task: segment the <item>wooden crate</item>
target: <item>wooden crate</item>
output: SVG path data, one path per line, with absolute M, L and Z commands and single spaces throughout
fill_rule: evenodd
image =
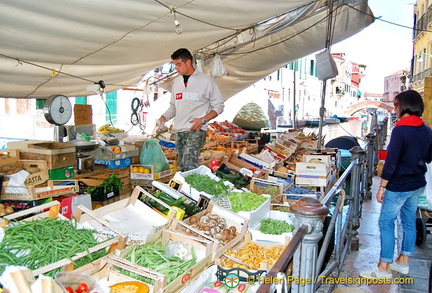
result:
M 58 261 L 39 268 L 32 271 L 33 276 L 38 276 L 59 268 L 63 271 L 69 271 L 74 269 L 74 262 L 94 252 L 106 249 L 108 254 L 116 250 L 122 250 L 125 245 L 125 238 L 120 236 L 120 237 L 110 239 L 95 246 L 86 251 L 81 252 L 70 258 L 65 258 Z M 59 214 L 60 208 L 60 202 L 54 201 L 5 216 L 4 218 L 8 221 L 14 220 L 29 221 L 45 218 L 59 218 L 59 220 L 67 220 L 66 218 Z M 34 237 L 38 237 L 36 234 Z
M 253 193 L 260 194 L 269 194 L 271 197 L 271 203 L 275 203 L 278 204 L 283 203 L 283 190 L 284 188 L 283 183 L 271 181 L 263 179 L 257 178 L 252 178 L 250 185 L 250 189 Z
M 27 148 L 20 149 L 20 158 L 26 160 L 43 160 L 47 162 L 48 169 L 54 169 L 67 167 L 76 165 L 76 156 L 75 147 L 72 145 L 67 143 L 49 142 L 45 142 L 41 143 L 36 143 L 27 145 Z
M 77 212 L 75 217 L 79 224 L 83 224 L 87 223 L 91 225 L 92 220 L 97 222 L 96 226 L 101 225 L 116 234 L 127 238 L 127 245 L 138 244 L 143 244 L 148 241 L 152 242 L 160 237 L 162 229 L 168 227 L 171 223 L 177 211 L 160 200 L 154 197 L 149 193 L 140 187 L 136 187 L 130 197 L 105 205 L 97 209 L 92 211 L 82 205 L 78 206 Z M 167 215 L 164 215 L 143 203 L 139 198 L 142 195 L 153 199 L 162 205 L 166 207 L 172 212 Z M 142 229 L 129 233 L 121 228 L 128 219 L 121 221 L 118 217 L 123 215 L 119 214 L 123 211 L 129 211 L 128 216 L 132 217 L 135 212 L 134 223 L 131 223 L 130 228 L 135 228 Z M 154 232 L 147 235 L 144 240 L 140 238 L 138 234 L 145 228 L 154 229 Z M 142 218 L 137 218 L 137 208 L 141 214 L 147 218 L 144 222 Z M 117 213 L 117 222 L 116 219 L 116 215 Z M 109 215 L 115 215 L 112 217 Z
M 2 166 L 17 163 L 19 160 L 19 151 L 17 150 L 12 149 L 10 150 L 7 149 L 5 150 L 0 151 L 0 166 Z
M 254 177 L 263 178 L 267 178 L 268 176 L 268 171 L 265 169 L 261 169 L 252 164 L 249 163 L 241 159 L 236 155 L 232 155 L 229 157 L 224 157 L 222 161 L 229 169 L 233 169 L 239 171 L 243 168 L 250 170 L 256 170 L 254 173 Z
M 246 266 L 234 261 L 227 256 L 231 252 L 237 252 L 241 250 L 241 248 L 248 244 L 252 244 L 257 245 L 266 249 L 274 247 L 280 247 L 282 253 L 284 248 L 285 249 L 289 242 L 289 238 L 286 238 L 286 242 L 282 244 L 273 242 L 252 241 L 251 234 L 247 233 L 240 242 L 236 245 L 230 248 L 230 250 L 224 251 L 219 251 L 216 253 L 214 263 L 220 266 L 225 269 L 231 268 L 224 265 L 224 261 L 230 261 L 233 265 L 233 267 L 237 267 L 242 268 L 249 270 L 256 271 L 261 270 L 265 271 L 269 271 L 274 263 L 272 264 L 267 259 L 263 259 L 258 265 L 253 266 L 249 264 L 251 266 Z M 253 257 L 254 259 L 259 258 L 259 256 L 255 255 Z M 280 256 L 273 260 L 275 262 Z M 236 258 L 239 259 L 239 257 Z
M 0 198 L 3 200 L 13 200 L 30 201 L 57 196 L 77 193 L 79 189 L 78 184 L 75 180 L 49 180 L 42 184 L 26 186 L 17 186 L 9 185 L 7 181 L 3 182 L 2 194 Z
M 175 164 L 175 160 L 169 163 L 171 164 L 172 168 L 159 172 L 155 172 L 155 167 L 156 166 L 152 165 L 132 164 L 130 167 L 130 177 L 131 179 L 142 180 L 156 180 L 174 175 L 177 170 L 177 168 Z M 140 168 L 138 167 L 142 167 L 147 170 L 148 170 L 148 173 L 134 172 L 135 168 Z
M 108 169 L 105 165 L 95 165 L 94 171 L 90 172 L 86 172 L 79 174 L 75 174 L 74 179 L 80 182 L 79 184 L 81 188 L 80 192 L 85 192 L 84 188 L 88 186 L 97 186 L 101 184 L 111 175 L 117 175 L 123 183 L 123 189 L 119 191 L 122 193 L 132 193 L 132 185 L 130 176 L 130 172 L 129 168 Z
M 148 284 L 150 292 L 159 293 L 169 293 L 180 292 L 187 284 L 191 280 L 197 276 L 210 265 L 214 251 L 212 251 L 212 245 L 210 241 L 189 236 L 170 230 L 163 230 L 161 239 L 162 243 L 167 244 L 170 240 L 190 245 L 197 249 L 204 251 L 204 257 L 201 259 L 197 259 L 198 262 L 167 285 L 167 277 L 162 274 L 136 264 L 131 263 L 126 260 L 120 261 L 126 263 L 128 263 L 135 268 L 143 272 L 147 273 L 149 278 L 154 280 L 154 285 Z M 131 246 L 120 252 L 120 258 L 123 258 L 127 254 L 129 250 L 135 247 Z M 159 277 L 161 274 L 163 278 Z
M 210 240 L 213 244 L 215 252 L 220 250 L 224 250 L 228 247 L 232 247 L 240 241 L 247 232 L 249 227 L 249 220 L 231 211 L 210 203 L 206 209 L 194 215 L 197 219 L 201 219 L 202 216 L 208 216 L 210 214 L 216 215 L 221 218 L 225 219 L 226 223 L 225 227 L 221 229 L 221 234 L 223 234 L 223 229 L 228 229 L 231 227 L 235 227 L 236 231 L 236 236 L 231 240 L 227 241 L 223 241 L 219 238 L 212 237 L 210 233 L 206 233 L 202 228 L 198 227 L 198 225 L 193 225 L 190 221 L 191 217 L 189 217 L 183 221 L 177 220 L 175 218 L 170 226 L 170 229 L 192 236 L 204 239 Z
M 115 254 L 113 253 L 106 256 L 74 270 L 76 272 L 84 273 L 93 277 L 97 281 L 104 279 L 108 284 L 108 286 L 123 282 L 138 281 L 134 278 L 121 273 L 120 273 L 119 269 L 125 270 L 129 273 L 131 273 L 147 278 L 153 279 L 157 278 L 162 279 L 166 277 L 161 274 L 155 272 L 151 272 L 143 271 L 135 267 L 134 264 L 127 261 L 121 258 Z M 154 292 L 153 290 L 148 292 Z
M 252 154 L 257 154 L 259 149 L 259 140 L 257 139 L 244 139 L 244 141 L 248 142 L 247 151 L 247 153 Z

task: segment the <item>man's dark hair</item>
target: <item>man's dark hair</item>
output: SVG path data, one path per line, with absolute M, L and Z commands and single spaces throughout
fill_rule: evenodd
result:
M 413 90 L 408 90 L 398 94 L 395 98 L 395 103 L 399 103 L 400 116 L 402 116 L 406 113 L 410 114 L 411 115 L 421 116 L 424 110 L 424 104 L 423 100 L 421 96 L 417 91 Z
M 185 62 L 188 60 L 189 60 L 193 61 L 193 57 L 189 50 L 184 48 L 181 48 L 177 50 L 171 55 L 171 59 L 173 60 L 180 59 L 184 62 Z

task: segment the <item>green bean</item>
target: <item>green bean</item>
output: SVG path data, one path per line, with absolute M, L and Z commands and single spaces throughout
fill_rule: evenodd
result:
M 179 257 L 173 256 L 169 257 L 165 255 L 167 246 L 166 244 L 162 244 L 160 239 L 154 243 L 149 243 L 139 246 L 132 247 L 123 257 L 128 260 L 141 266 L 158 272 L 164 274 L 167 278 L 167 282 L 168 284 L 196 263 L 196 257 L 195 250 L 192 248 L 192 259 L 188 261 L 182 261 Z M 126 270 L 120 269 L 121 273 L 135 278 L 152 285 L 154 283 L 147 278 L 141 277 Z
M 78 253 L 86 251 L 89 252 L 89 248 L 96 246 L 99 242 L 94 237 L 94 231 L 86 229 L 77 229 L 76 224 L 66 220 L 61 220 L 53 218 L 42 218 L 31 221 L 19 222 L 11 222 L 11 225 L 6 228 L 4 237 L 0 244 L 0 274 L 4 271 L 6 265 L 12 265 L 25 266 L 32 270 L 37 269 L 65 258 L 70 259 Z M 95 254 L 89 254 L 85 259 L 91 261 L 103 253 L 105 255 L 106 251 L 102 250 Z M 54 275 L 55 271 L 49 273 L 46 275 Z

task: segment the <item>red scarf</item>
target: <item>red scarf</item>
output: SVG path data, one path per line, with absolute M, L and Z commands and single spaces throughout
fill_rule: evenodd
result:
M 424 124 L 424 122 L 422 118 L 418 116 L 414 115 L 410 115 L 400 119 L 396 124 L 396 126 L 420 126 Z

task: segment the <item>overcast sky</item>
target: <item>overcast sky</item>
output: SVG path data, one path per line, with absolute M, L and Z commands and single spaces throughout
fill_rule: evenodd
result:
M 348 60 L 357 63 L 367 65 L 366 72 L 366 76 L 362 81 L 361 86 L 364 92 L 375 93 L 383 93 L 384 83 L 383 78 L 403 69 L 409 69 L 413 50 L 412 37 L 412 30 L 401 26 L 413 27 L 413 12 L 415 0 L 410 1 L 398 0 L 369 0 L 369 5 L 375 17 L 382 19 L 383 21 L 378 19 L 369 26 L 357 34 L 346 40 L 332 46 L 332 52 L 339 51 L 345 52 Z M 399 24 L 400 26 L 388 23 L 388 22 Z

